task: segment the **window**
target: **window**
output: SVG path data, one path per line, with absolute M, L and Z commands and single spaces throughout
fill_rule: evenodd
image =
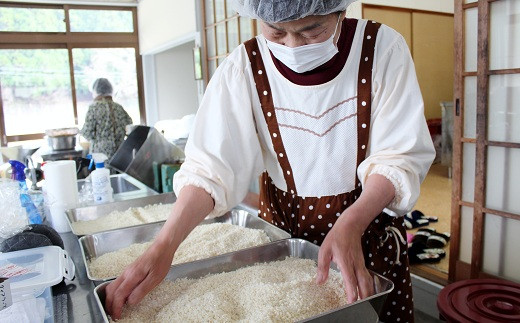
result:
M 208 81 L 214 73 L 216 69 L 224 60 L 229 53 L 240 44 L 256 35 L 258 29 L 255 21 L 248 18 L 239 17 L 237 13 L 233 11 L 230 0 L 202 0 L 202 14 L 205 16 L 200 20 L 203 21 L 204 39 L 204 49 L 206 61 L 205 67 L 205 80 Z
M 66 30 L 64 11 L 63 9 L 46 8 L 30 8 L 8 7 L 0 7 L 0 31 L 5 32 L 65 32 Z
M 139 110 L 137 79 L 136 71 L 135 48 L 76 48 L 72 50 L 74 61 L 74 69 L 78 118 L 79 127 L 83 125 L 85 116 L 89 106 L 92 101 L 92 95 L 89 90 L 92 84 L 92 80 L 101 75 L 110 80 L 114 87 L 114 99 L 123 106 L 135 122 L 140 119 Z
M 96 78 L 104 77 L 110 80 L 114 87 L 114 100 L 123 105 L 136 124 L 145 122 L 142 83 L 142 68 L 139 60 L 138 41 L 136 22 L 136 8 L 127 7 L 51 5 L 0 4 L 0 127 L 1 143 L 4 147 L 9 143 L 43 138 L 46 129 L 76 126 L 80 128 L 83 124 L 87 109 L 93 98 L 90 92 L 91 85 Z
M 72 32 L 132 32 L 134 31 L 132 11 L 106 10 L 69 10 L 70 28 Z
M 0 75 L 2 82 L 2 96 L 6 136 L 11 136 L 29 134 L 37 132 L 42 133 L 47 129 L 52 128 L 69 127 L 74 125 L 74 116 L 72 108 L 72 100 L 70 88 L 70 78 L 68 62 L 68 54 L 66 49 L 0 49 Z
M 520 191 L 518 184 L 520 177 L 520 136 L 518 130 L 520 122 L 520 47 L 517 40 L 520 26 L 514 18 L 520 16 L 520 5 L 519 1 L 476 1 L 455 2 L 455 44 L 462 44 L 455 47 L 455 105 L 453 155 L 454 167 L 452 205 L 452 233 L 450 255 L 450 280 L 497 277 L 514 281 L 520 280 L 518 250 L 520 226 Z

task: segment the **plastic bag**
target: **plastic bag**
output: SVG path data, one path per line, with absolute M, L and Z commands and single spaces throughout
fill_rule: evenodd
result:
M 20 196 L 20 189 L 19 184 L 17 181 L 9 179 L 0 179 L 0 238 L 6 239 L 24 230 L 28 223 L 28 219 L 26 209 L 21 205 Z

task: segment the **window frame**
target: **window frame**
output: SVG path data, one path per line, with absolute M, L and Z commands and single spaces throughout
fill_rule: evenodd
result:
M 502 147 L 512 149 L 520 149 L 520 143 L 516 142 L 492 141 L 488 140 L 489 110 L 489 78 L 493 75 L 507 75 L 520 74 L 520 68 L 496 69 L 490 69 L 490 54 L 489 49 L 490 27 L 490 4 L 497 0 L 480 0 L 476 2 L 467 2 L 457 1 L 455 5 L 455 51 L 454 102 L 453 169 L 452 212 L 451 228 L 449 278 L 451 282 L 466 279 L 489 278 L 498 278 L 483 271 L 484 255 L 484 233 L 486 214 L 520 221 L 520 214 L 486 207 L 487 160 L 488 148 L 493 147 Z M 477 71 L 465 71 L 465 50 L 463 45 L 466 40 L 465 19 L 465 11 L 474 8 L 478 8 Z M 464 99 L 464 82 L 467 77 L 477 77 L 476 108 L 476 138 L 469 138 L 464 136 L 464 120 L 465 116 Z M 465 201 L 462 193 L 463 181 L 463 169 L 465 165 L 463 149 L 464 144 L 475 144 L 476 148 L 475 154 L 474 189 L 474 197 L 472 201 Z M 462 207 L 473 208 L 473 216 L 471 262 L 468 264 L 460 259 L 460 250 L 464 247 L 461 242 Z
M 74 72 L 72 49 L 77 48 L 134 48 L 136 65 L 137 87 L 140 121 L 141 125 L 146 123 L 142 61 L 139 49 L 137 14 L 137 8 L 125 6 L 80 5 L 32 4 L 10 3 L 0 3 L 0 7 L 32 8 L 41 9 L 64 9 L 66 32 L 0 32 L 0 49 L 67 49 L 69 60 L 69 69 L 71 84 L 71 94 L 75 124 L 78 125 L 77 101 Z M 104 10 L 131 11 L 133 19 L 133 32 L 70 32 L 69 11 L 72 9 Z M 0 146 L 6 146 L 11 142 L 44 139 L 44 133 L 34 133 L 8 136 L 5 131 L 5 122 L 2 97 L 0 92 Z
M 211 62 L 215 61 L 215 66 L 217 69 L 219 60 L 227 57 L 234 48 L 229 48 L 229 42 L 228 38 L 229 30 L 229 22 L 235 20 L 236 20 L 238 43 L 240 44 L 249 39 L 242 39 L 241 30 L 241 19 L 250 20 L 252 35 L 249 37 L 251 38 L 258 34 L 258 30 L 256 20 L 239 16 L 235 11 L 232 15 L 228 16 L 228 7 L 230 0 L 199 0 L 201 10 L 200 11 L 202 26 L 203 56 L 204 57 L 203 74 L 204 85 L 207 85 L 212 75 L 209 69 L 209 66 Z M 218 55 L 218 46 L 217 27 L 224 24 L 225 30 L 225 52 Z M 215 55 L 209 55 L 207 36 L 207 30 L 213 29 L 214 44 L 215 48 L 214 49 Z M 224 19 L 217 21 L 216 14 L 216 1 L 220 1 L 223 3 Z M 212 23 L 208 24 L 207 22 L 206 9 L 206 2 L 212 2 Z

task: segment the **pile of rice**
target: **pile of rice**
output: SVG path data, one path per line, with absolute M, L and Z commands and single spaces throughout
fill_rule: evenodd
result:
M 341 306 L 346 305 L 346 296 L 342 287 L 341 275 L 336 271 L 330 270 L 329 278 L 325 284 L 319 286 L 313 281 L 317 270 L 314 260 L 287 258 L 282 261 L 260 264 L 230 272 L 211 275 L 198 279 L 179 279 L 175 281 L 164 281 L 135 307 L 124 306 L 122 318 L 116 322 L 292 322 L 304 319 Z
M 247 228 L 227 223 L 214 223 L 212 224 L 200 225 L 195 228 L 181 244 L 175 254 L 172 264 L 177 264 L 206 258 L 222 254 L 263 244 L 270 242 L 269 238 L 263 230 Z M 150 246 L 151 242 L 145 243 L 133 244 L 128 247 L 112 252 L 104 254 L 99 257 L 92 259 L 88 265 L 91 275 L 98 279 L 106 279 L 118 276 L 122 273 L 125 268 L 135 260 Z
M 124 211 L 114 211 L 104 216 L 98 218 L 94 220 L 73 222 L 72 224 L 72 228 L 77 235 L 84 235 L 119 228 L 167 220 L 173 208 L 173 203 L 170 204 L 156 204 L 143 207 L 138 207 L 130 208 Z

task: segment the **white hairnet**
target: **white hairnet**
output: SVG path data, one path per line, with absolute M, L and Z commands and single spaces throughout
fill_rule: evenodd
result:
M 324 1 L 312 0 L 232 0 L 233 8 L 242 16 L 261 20 L 272 23 L 283 22 L 295 20 L 312 15 L 324 15 L 340 11 L 344 11 L 354 0 L 326 0 Z
M 113 88 L 110 82 L 105 78 L 99 78 L 94 81 L 94 82 L 92 86 L 92 92 L 93 92 L 98 96 L 111 96 L 113 92 Z

